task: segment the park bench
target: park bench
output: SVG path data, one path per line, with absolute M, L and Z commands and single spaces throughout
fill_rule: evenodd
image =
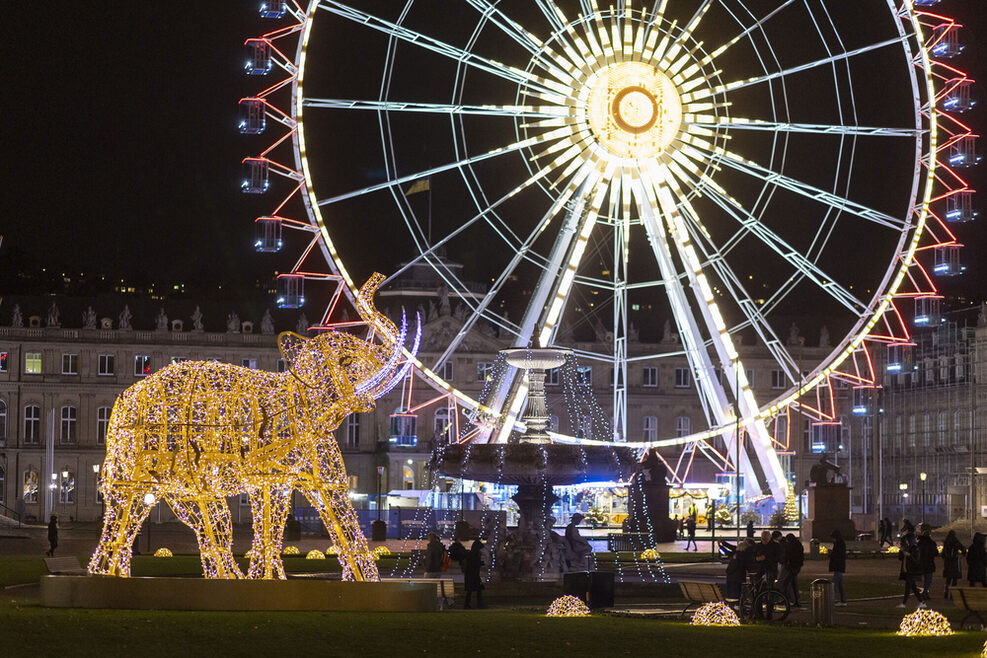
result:
M 431 584 L 435 586 L 439 609 L 446 609 L 453 606 L 455 591 L 455 584 L 453 578 L 382 578 L 381 581 L 426 584 Z
M 692 606 L 700 605 L 711 602 L 716 602 L 723 601 L 724 598 L 718 585 L 714 583 L 709 583 L 690 581 L 679 581 L 680 588 L 683 596 L 688 603 L 680 615 L 684 617 Z
M 987 626 L 984 621 L 983 613 L 987 612 L 987 588 L 961 587 L 954 587 L 950 589 L 953 594 L 953 600 L 956 605 L 967 610 L 967 614 L 960 623 L 961 630 L 969 617 L 974 616 L 980 623 L 981 627 Z
M 77 557 L 71 556 L 65 557 L 57 557 L 45 558 L 45 562 L 47 569 L 50 574 L 67 575 L 86 575 L 87 571 L 80 564 Z
M 607 533 L 608 550 L 611 552 L 635 552 L 642 551 L 653 546 L 653 541 L 648 533 Z

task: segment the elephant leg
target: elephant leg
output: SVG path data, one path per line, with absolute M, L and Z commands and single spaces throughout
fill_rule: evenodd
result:
M 316 508 L 333 542 L 338 548 L 338 557 L 343 570 L 343 580 L 370 581 L 380 581 L 379 574 L 374 557 L 370 552 L 367 540 L 359 525 L 358 516 L 350 501 L 347 487 L 327 488 L 302 490 L 306 497 Z
M 189 500 L 168 499 L 169 505 L 182 522 L 194 531 L 199 547 L 204 578 L 240 579 L 244 577 L 233 556 L 232 546 L 233 540 L 232 521 L 227 503 L 223 499 Z
M 134 540 L 150 510 L 149 506 L 143 502 L 143 492 L 137 492 L 130 488 L 122 488 L 103 492 L 106 508 L 100 541 L 90 561 L 88 568 L 89 573 L 126 577 L 130 575 L 131 562 Z
M 281 555 L 285 526 L 290 504 L 291 491 L 286 491 L 282 488 L 248 489 L 252 515 L 254 532 L 248 572 L 248 578 L 259 579 L 286 579 Z

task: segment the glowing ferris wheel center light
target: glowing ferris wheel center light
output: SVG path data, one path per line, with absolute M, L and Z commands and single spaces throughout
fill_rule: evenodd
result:
M 679 133 L 682 120 L 682 106 L 680 97 L 674 84 L 665 74 L 642 62 L 625 62 L 607 68 L 590 81 L 587 108 L 588 120 L 593 133 L 601 145 L 614 155 L 625 158 L 647 158 L 656 156 L 669 147 Z

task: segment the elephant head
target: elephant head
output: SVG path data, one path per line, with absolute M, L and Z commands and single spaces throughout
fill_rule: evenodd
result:
M 354 397 L 366 402 L 381 397 L 394 387 L 409 372 L 420 344 L 421 324 L 419 317 L 409 357 L 403 359 L 408 327 L 403 312 L 401 326 L 397 327 L 387 318 L 372 306 L 372 296 L 385 277 L 376 273 L 358 292 L 357 310 L 370 328 L 370 336 L 365 340 L 343 331 L 329 331 L 309 339 L 292 332 L 285 332 L 279 335 L 279 348 L 292 376 L 306 387 L 313 389 L 328 389 L 340 399 Z

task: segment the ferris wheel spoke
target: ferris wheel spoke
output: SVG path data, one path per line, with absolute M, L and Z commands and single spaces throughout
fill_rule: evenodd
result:
M 745 370 L 731 338 L 699 259 L 675 200 L 686 198 L 679 184 L 668 168 L 651 164 L 645 173 L 646 185 L 654 190 L 668 232 L 669 242 L 675 246 L 696 301 L 692 307 L 703 320 L 724 373 L 731 378 L 729 385 L 733 390 L 742 421 L 753 438 L 752 444 L 764 469 L 765 477 L 773 495 L 777 498 L 784 495 L 787 490 L 784 474 L 746 376 Z M 705 385 L 722 389 L 710 374 Z
M 712 7 L 713 0 L 702 0 L 700 5 L 675 39 L 665 53 L 654 53 L 662 58 L 658 68 L 668 68 L 675 60 L 679 53 L 698 27 L 708 11 Z M 682 58 L 683 64 L 686 58 Z M 669 71 L 674 74 L 677 71 Z
M 429 113 L 433 114 L 499 116 L 517 118 L 547 118 L 569 117 L 569 111 L 565 106 L 549 105 L 540 106 L 528 105 L 480 105 L 424 103 L 393 101 L 379 101 L 348 99 L 314 98 L 306 98 L 302 101 L 305 107 L 324 109 L 360 110 L 395 112 Z
M 709 178 L 704 176 L 701 181 L 689 176 L 678 167 L 677 176 L 697 189 L 701 188 L 713 202 L 740 225 L 741 230 L 718 250 L 722 253 L 729 251 L 732 243 L 736 242 L 745 235 L 754 236 L 811 281 L 819 288 L 849 310 L 856 317 L 867 311 L 867 304 L 855 296 L 806 256 L 796 249 L 755 216 L 724 189 Z
M 927 132 L 914 129 L 883 127 L 775 122 L 733 117 L 715 117 L 711 115 L 697 115 L 687 118 L 682 124 L 684 128 L 695 127 L 712 129 L 725 128 L 732 130 L 742 130 L 810 134 L 830 134 L 848 136 L 882 136 L 915 138 Z
M 683 150 L 693 158 L 700 161 L 713 160 L 776 187 L 790 191 L 840 211 L 845 211 L 851 214 L 897 232 L 903 232 L 914 227 L 909 221 L 896 218 L 840 196 L 823 190 L 757 164 L 721 147 L 692 136 L 684 136 L 682 140 L 688 144 Z
M 562 204 L 553 204 L 553 209 L 536 226 L 524 242 L 519 239 L 511 240 L 495 227 L 490 219 L 490 215 L 505 202 L 512 198 L 522 191 L 544 179 L 552 170 L 560 164 L 560 159 L 536 172 L 527 179 L 454 229 L 397 270 L 385 280 L 384 285 L 399 278 L 410 269 L 424 260 L 430 262 L 437 252 L 451 240 L 464 232 L 481 220 L 487 221 L 490 226 L 496 230 L 510 249 L 517 252 L 517 257 L 530 257 L 529 249 L 534 240 L 545 226 L 558 211 Z M 565 195 L 563 199 L 567 200 L 569 196 Z
M 538 345 L 548 345 L 554 336 L 558 321 L 564 311 L 575 276 L 585 251 L 615 166 L 611 163 L 586 160 L 570 184 L 576 188 L 572 196 L 576 202 L 568 213 L 564 225 L 557 235 L 546 266 L 543 270 L 528 302 L 514 343 L 515 347 L 527 347 L 537 332 Z M 506 420 L 499 431 L 498 442 L 505 441 L 520 411 L 527 394 L 527 387 L 520 378 L 506 377 L 498 386 L 499 390 L 495 399 L 503 405 L 496 408 L 497 412 L 505 411 Z M 564 204 L 552 204 L 555 211 L 561 210 Z
M 573 79 L 571 71 L 567 71 L 559 65 L 560 56 L 553 52 L 544 42 L 521 25 L 509 17 L 487 0 L 467 0 L 481 15 L 489 20 L 504 33 L 532 55 L 532 61 L 552 76 L 564 83 L 571 83 Z
M 725 257 L 729 247 L 717 248 L 706 233 L 701 230 L 702 223 L 694 206 L 684 197 L 679 197 L 675 202 L 680 213 L 687 219 L 686 227 L 693 242 L 702 253 L 706 263 L 715 272 L 728 293 L 733 297 L 747 321 L 729 328 L 731 335 L 749 326 L 754 329 L 778 364 L 788 372 L 796 369 L 795 361 L 787 351 L 775 331 L 758 305 L 747 292 L 741 280 L 727 262 Z M 669 172 L 678 178 L 680 182 L 690 186 L 691 182 L 681 170 L 673 169 Z M 733 211 L 724 208 L 729 214 Z
M 689 105 L 706 98 L 734 91 L 816 68 L 851 59 L 856 56 L 891 46 L 901 44 L 908 40 L 908 35 L 871 44 L 857 49 L 836 54 L 804 64 L 785 69 L 772 73 L 699 90 L 682 95 L 683 111 L 689 112 Z
M 571 130 L 563 128 L 551 131 L 526 139 L 517 142 L 509 146 L 498 148 L 475 156 L 464 158 L 458 161 L 442 165 L 366 187 L 317 201 L 319 206 L 325 206 L 382 190 L 387 190 L 454 169 L 466 167 L 470 165 L 536 145 L 561 139 L 566 140 L 572 140 Z
M 684 354 L 694 375 L 700 402 L 711 426 L 727 427 L 736 417 L 732 410 L 721 382 L 715 376 L 715 369 L 697 320 L 691 309 L 682 279 L 687 277 L 678 272 L 673 258 L 669 240 L 660 224 L 656 213 L 662 206 L 657 185 L 648 172 L 642 172 L 642 176 L 634 182 L 637 202 L 640 216 L 665 285 L 672 311 L 672 315 L 684 347 Z M 735 446 L 724 433 L 723 438 L 730 454 L 735 456 L 734 464 L 739 462 L 750 492 L 757 489 L 758 478 L 746 453 L 741 452 L 737 461 Z M 730 368 L 722 372 L 733 372 Z
M 531 94 L 547 99 L 564 100 L 571 92 L 571 87 L 540 78 L 524 71 L 454 46 L 435 38 L 349 6 L 335 0 L 322 0 L 319 5 L 320 9 L 430 51 L 446 57 L 450 59 L 512 82 L 529 90 Z
M 790 5 L 794 4 L 798 0 L 786 0 L 766 15 L 750 25 L 731 39 L 714 49 L 705 57 L 696 64 L 695 71 L 708 64 L 754 32 L 761 29 L 765 24 L 780 13 Z M 683 73 L 682 78 L 692 77 Z M 733 15 L 728 8 L 728 12 Z

